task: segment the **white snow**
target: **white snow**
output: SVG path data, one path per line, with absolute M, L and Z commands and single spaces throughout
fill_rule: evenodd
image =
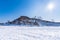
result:
M 0 40 L 60 40 L 60 27 L 31 27 L 19 26 L 0 26 Z

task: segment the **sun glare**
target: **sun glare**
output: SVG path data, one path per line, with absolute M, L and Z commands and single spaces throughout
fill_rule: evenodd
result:
M 49 3 L 47 7 L 49 11 L 50 10 L 53 10 L 54 8 L 54 4 L 53 3 Z

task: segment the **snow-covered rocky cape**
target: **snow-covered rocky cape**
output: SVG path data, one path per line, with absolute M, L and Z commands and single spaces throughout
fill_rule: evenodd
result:
M 35 27 L 37 26 L 33 27 L 23 26 L 0 26 L 0 40 L 60 40 L 60 27 L 50 27 L 52 26 L 48 27 L 47 26 L 41 27 Z

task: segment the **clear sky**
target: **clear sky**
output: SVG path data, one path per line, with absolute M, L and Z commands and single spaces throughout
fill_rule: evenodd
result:
M 32 17 L 37 16 L 37 17 L 41 16 L 43 18 L 41 19 L 48 20 L 54 19 L 56 21 L 60 21 L 60 0 L 0 0 L 0 22 L 7 22 L 9 19 L 11 21 L 21 16 L 27 16 Z

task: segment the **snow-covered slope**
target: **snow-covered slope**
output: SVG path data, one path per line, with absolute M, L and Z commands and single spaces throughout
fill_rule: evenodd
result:
M 0 26 L 0 40 L 60 40 L 60 27 L 27 27 L 23 26 L 19 27 L 20 26 Z

